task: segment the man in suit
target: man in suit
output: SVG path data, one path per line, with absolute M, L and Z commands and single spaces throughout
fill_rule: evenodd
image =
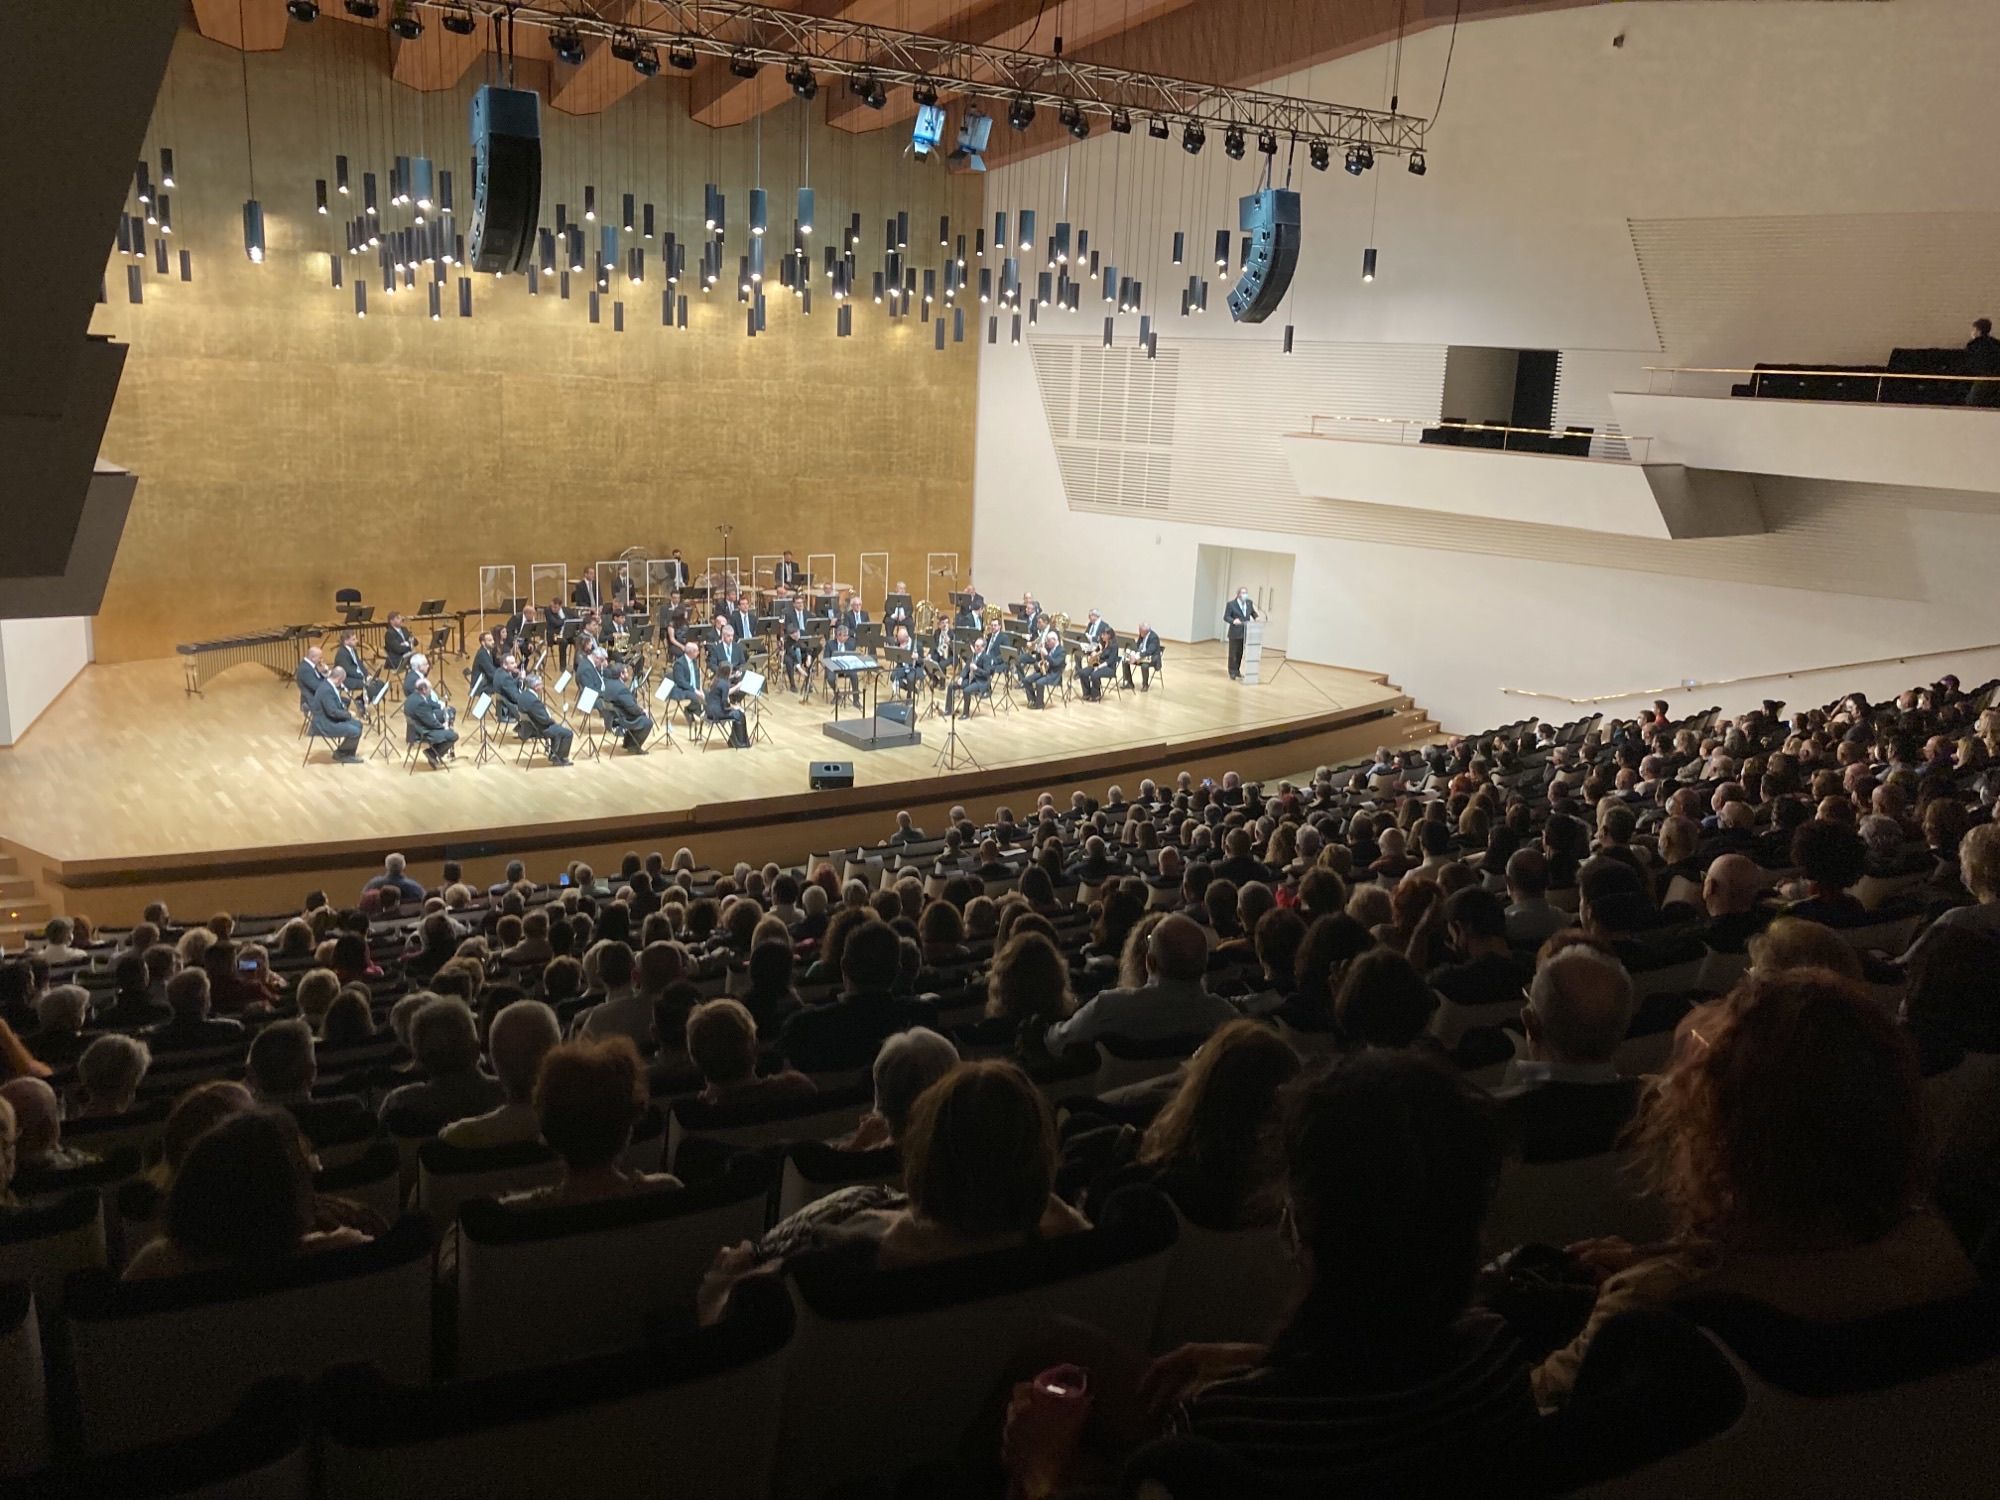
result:
M 1080 681 L 1084 697 L 1089 701 L 1097 702 L 1103 699 L 1103 685 L 1118 671 L 1118 638 L 1114 630 L 1092 611 L 1096 634 L 1090 637 L 1090 654 L 1080 672 Z
M 1048 689 L 1060 686 L 1067 661 L 1066 651 L 1057 632 L 1051 629 L 1043 638 L 1041 645 L 1044 658 L 1043 662 L 1023 680 L 1030 707 L 1037 710 L 1045 708 Z
M 716 624 L 717 637 L 708 649 L 708 668 L 712 678 L 732 679 L 728 685 L 733 688 L 733 679 L 746 663 L 746 652 L 731 621 L 723 616 Z
M 909 660 L 895 665 L 892 672 L 894 686 L 899 693 L 913 700 L 918 686 L 923 676 L 923 666 L 913 653 Z M 907 625 L 896 624 L 891 644 L 897 649 L 908 653 L 912 650 L 911 639 Z
M 474 695 L 494 691 L 499 673 L 499 644 L 494 631 L 482 631 L 478 637 L 479 643 L 472 662 L 471 684 Z
M 732 592 L 726 617 L 732 627 L 738 642 L 746 642 L 755 633 L 756 623 L 752 613 L 740 594 Z
M 1531 1164 L 1558 1162 L 1599 1155 L 1614 1149 L 1638 1106 L 1639 1080 L 1620 1077 L 1613 1060 L 1631 1022 L 1635 1004 L 1631 979 L 1616 959 L 1592 949 L 1573 946 L 1545 961 L 1533 978 L 1521 1019 L 1526 1032 L 1525 1055 L 1512 1062 L 1497 1096 L 1503 1116 L 1511 1123 L 1524 1162 Z
M 671 663 L 668 703 L 686 703 L 698 707 L 705 701 L 699 644 L 691 639 L 683 643 L 682 654 Z
M 968 590 L 960 593 L 961 601 L 953 618 L 954 628 L 967 629 L 976 629 L 982 624 L 981 615 L 984 604 L 972 602 L 981 597 Z
M 392 611 L 389 615 L 383 638 L 385 670 L 390 673 L 399 672 L 415 652 L 416 646 L 414 637 L 405 624 L 405 618 L 401 611 Z
M 674 548 L 665 564 L 666 582 L 670 592 L 675 592 L 685 588 L 691 580 L 691 573 L 680 548 Z
M 314 730 L 321 736 L 334 742 L 334 760 L 344 762 L 355 761 L 363 727 L 349 707 L 345 689 L 346 676 L 342 668 L 337 666 L 317 684 L 313 694 L 311 711 Z
M 1233 680 L 1240 680 L 1242 658 L 1244 653 L 1247 622 L 1261 617 L 1250 599 L 1247 588 L 1239 588 L 1225 606 L 1223 620 L 1228 636 L 1228 675 Z
M 602 603 L 593 570 L 581 570 L 571 592 L 572 603 L 580 609 L 595 609 Z
M 789 590 L 798 588 L 806 572 L 795 560 L 792 551 L 787 549 L 783 553 L 775 574 L 775 580 L 778 587 Z
M 732 748 L 749 748 L 750 744 L 745 711 L 730 704 L 731 679 L 728 674 L 719 673 L 711 677 L 704 697 L 704 714 L 709 721 L 729 724 L 729 743 Z
M 559 670 L 567 668 L 569 643 L 563 639 L 563 630 L 567 623 L 575 617 L 566 609 L 559 595 L 550 598 L 543 610 L 543 618 L 548 643 L 557 656 Z
M 862 697 L 859 685 L 859 674 L 852 671 L 837 671 L 829 665 L 825 669 L 825 678 L 830 691 L 836 698 L 844 691 L 850 693 L 855 708 L 862 707 Z M 824 659 L 830 662 L 833 657 L 855 654 L 856 648 L 849 628 L 844 624 L 838 624 L 824 654 Z
M 890 597 L 898 601 L 886 610 L 884 622 L 885 626 L 894 626 L 898 624 L 913 624 L 910 606 L 900 601 L 909 598 L 906 582 L 898 580 Z
M 503 629 L 503 641 L 507 649 L 518 651 L 525 650 L 532 624 L 532 618 L 525 603 L 510 615 Z
M 412 653 L 407 660 L 402 681 L 402 690 L 406 699 L 415 692 L 418 684 L 428 678 L 429 666 L 427 658 L 421 653 Z
M 1141 692 L 1149 691 L 1151 673 L 1160 666 L 1163 653 L 1159 636 L 1148 624 L 1142 621 L 1133 640 L 1132 651 L 1141 671 Z M 1127 661 L 1123 668 L 1123 680 L 1126 687 L 1132 687 L 1132 661 Z
M 344 631 L 334 657 L 334 666 L 343 671 L 350 695 L 366 698 L 378 684 L 370 678 L 360 654 L 359 631 Z
M 860 627 L 867 622 L 867 614 L 859 605 L 859 600 L 850 594 L 842 593 L 835 622 L 844 627 L 851 638 L 858 639 Z
M 498 689 L 517 715 L 517 733 L 524 738 L 541 738 L 547 743 L 550 762 L 558 766 L 569 766 L 569 754 L 573 741 L 573 732 L 557 721 L 521 668 L 518 657 L 510 652 L 502 660 Z
M 580 656 L 577 662 L 575 677 L 580 692 L 587 689 L 596 692 L 601 698 L 606 686 L 605 668 L 608 662 L 608 655 L 600 645 L 594 648 L 588 655 Z
M 325 675 L 326 669 L 324 664 L 322 648 L 316 645 L 308 648 L 295 670 L 294 676 L 301 695 L 302 705 L 309 705 Z
M 1088 613 L 1085 627 L 1082 633 L 1086 640 L 1094 645 L 1101 634 L 1110 628 L 1099 612 L 1093 608 Z
M 633 754 L 647 754 L 645 741 L 653 726 L 653 721 L 640 704 L 629 681 L 629 668 L 622 663 L 610 667 L 600 697 L 600 706 L 607 724 L 613 732 L 621 735 L 626 749 Z
M 805 667 L 809 651 L 807 632 L 808 616 L 800 599 L 794 598 L 785 605 L 779 616 L 779 626 L 788 689 L 797 689 L 799 674 Z
M 419 677 L 413 689 L 407 692 L 402 707 L 406 722 L 407 742 L 422 743 L 426 759 L 434 768 L 453 753 L 458 736 L 451 724 L 451 713 L 435 696 L 428 681 Z
M 991 696 L 992 677 L 998 666 L 998 631 L 991 629 L 967 659 L 958 674 L 946 688 L 946 714 L 954 713 L 954 704 L 960 696 L 967 700 L 977 696 Z

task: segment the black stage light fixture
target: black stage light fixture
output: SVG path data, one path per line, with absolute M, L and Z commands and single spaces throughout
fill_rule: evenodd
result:
M 656 49 L 650 44 L 643 44 L 637 50 L 631 61 L 632 68 L 641 76 L 651 78 L 660 72 L 660 60 Z
M 640 44 L 636 36 L 631 31 L 624 29 L 613 30 L 610 43 L 611 54 L 615 60 L 631 63 L 637 55 Z
M 817 95 L 818 82 L 809 65 L 803 59 L 796 59 L 786 67 L 786 80 L 797 98 L 810 101 Z
M 1133 122 L 1128 111 L 1121 107 L 1112 112 L 1109 123 L 1109 127 L 1112 132 L 1118 134 L 1131 134 L 1133 127 Z
M 692 71 L 697 65 L 697 56 L 693 46 L 683 39 L 669 44 L 667 58 L 670 67 L 682 71 Z
M 1372 169 L 1375 164 L 1371 146 L 1364 144 L 1355 148 L 1355 153 L 1358 164 L 1358 172 L 1365 172 Z
M 1324 140 L 1313 140 L 1309 145 L 1309 161 L 1314 170 L 1324 172 L 1330 168 L 1330 148 Z
M 732 53 L 729 65 L 730 71 L 734 76 L 747 80 L 756 77 L 761 63 L 746 49 L 740 48 Z
M 879 79 L 871 79 L 868 89 L 862 97 L 863 103 L 872 110 L 880 111 L 885 108 L 887 100 L 886 88 Z
M 1024 132 L 1033 125 L 1036 115 L 1036 107 L 1033 101 L 1023 93 L 1015 97 L 1009 106 L 1008 119 L 1010 126 L 1017 131 Z
M 1267 129 L 1260 131 L 1258 144 L 1258 148 L 1261 154 L 1272 157 L 1276 155 L 1278 148 L 1278 140 L 1275 132 Z
M 1344 168 L 1348 174 L 1358 177 L 1364 169 L 1361 164 L 1360 157 L 1357 149 L 1350 147 L 1346 153 L 1344 163 Z
M 1224 140 L 1225 153 L 1232 160 L 1240 160 L 1245 156 L 1246 139 L 1240 127 L 1232 125 L 1226 129 Z
M 405 10 L 393 13 L 389 23 L 389 28 L 394 35 L 405 41 L 414 41 L 420 38 L 424 29 L 424 23 L 420 18 Z
M 921 80 L 912 87 L 912 100 L 921 107 L 932 107 L 938 103 L 939 94 L 935 84 L 928 80 Z
M 1059 111 L 1059 120 L 1073 137 L 1079 140 L 1087 138 L 1090 132 L 1090 124 L 1078 105 L 1072 101 L 1064 104 Z
M 302 23 L 311 23 L 317 19 L 319 12 L 319 6 L 316 0 L 287 0 L 286 9 L 291 18 Z
M 1205 128 L 1199 123 L 1190 119 L 1185 125 L 1182 137 L 1183 150 L 1190 155 L 1199 155 L 1205 144 Z
M 1158 140 L 1168 139 L 1170 135 L 1170 128 L 1166 120 L 1156 115 L 1148 120 L 1147 133 L 1150 138 Z
M 447 10 L 441 19 L 441 24 L 446 32 L 456 35 L 472 35 L 476 31 L 477 21 L 469 6 L 459 6 Z
M 570 66 L 578 66 L 583 62 L 585 54 L 584 40 L 580 32 L 573 27 L 563 27 L 553 31 L 550 36 L 551 51 L 558 60 Z
M 1424 154 L 1420 149 L 1412 152 L 1408 162 L 1408 170 L 1411 175 L 1422 176 L 1427 173 L 1427 164 Z
M 358 19 L 369 20 L 377 18 L 380 13 L 379 0 L 344 0 L 344 9 L 349 15 Z

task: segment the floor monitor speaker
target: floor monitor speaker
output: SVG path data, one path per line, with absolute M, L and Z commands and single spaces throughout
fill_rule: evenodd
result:
M 854 763 L 850 761 L 814 761 L 809 764 L 809 786 L 811 790 L 838 789 L 851 788 L 854 784 Z

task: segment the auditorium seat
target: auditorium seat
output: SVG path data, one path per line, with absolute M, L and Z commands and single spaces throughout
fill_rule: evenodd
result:
M 312 1375 L 339 1363 L 366 1358 L 407 1379 L 426 1379 L 430 1368 L 432 1232 L 428 1218 L 409 1214 L 373 1243 L 296 1257 L 252 1271 L 220 1270 L 148 1281 L 118 1282 L 103 1270 L 79 1272 L 68 1283 L 65 1311 L 88 1450 L 101 1454 L 182 1435 L 220 1423 L 254 1382 L 274 1374 Z
M 323 1166 L 315 1174 L 314 1185 L 317 1192 L 348 1199 L 364 1205 L 380 1215 L 385 1222 L 393 1222 L 400 1214 L 404 1201 L 401 1188 L 399 1159 L 395 1147 L 387 1141 L 376 1140 L 361 1154 L 337 1166 Z
M 55 1201 L 0 1214 L 0 1283 L 24 1282 L 30 1289 L 45 1331 L 57 1329 L 65 1303 L 67 1281 L 71 1274 L 109 1264 L 103 1198 L 93 1189 L 80 1189 Z
M 1156 1355 L 1193 1342 L 1268 1342 L 1304 1286 L 1298 1258 L 1276 1223 L 1247 1229 L 1215 1230 L 1195 1224 L 1176 1208 L 1177 1230 L 1149 1346 Z
M 112 1454 L 69 1459 L 7 1486 L 9 1500 L 255 1500 L 315 1500 L 318 1491 L 313 1479 L 313 1449 L 304 1383 L 295 1379 L 272 1379 L 257 1384 L 215 1426 Z
M 1100 1095 L 1117 1088 L 1143 1082 L 1175 1072 L 1207 1040 L 1206 1033 L 1142 1041 L 1119 1037 L 1104 1037 L 1097 1040 L 1098 1066 L 1088 1091 Z
M 501 1196 L 554 1183 L 562 1177 L 562 1163 L 556 1153 L 538 1140 L 487 1148 L 469 1148 L 452 1145 L 438 1138 L 424 1141 L 418 1149 L 418 1178 L 413 1203 L 442 1227 L 456 1222 L 462 1205 L 476 1198 Z
M 1095 1229 L 1022 1247 L 924 1266 L 887 1271 L 859 1270 L 835 1254 L 795 1260 L 786 1276 L 800 1318 L 786 1371 L 775 1493 L 781 1500 L 820 1496 L 839 1484 L 946 1458 L 995 1392 L 1021 1342 L 1048 1318 L 1067 1317 L 1088 1323 L 1135 1347 L 1144 1347 L 1151 1332 L 1175 1239 L 1176 1217 L 1165 1197 L 1143 1187 L 1115 1193 Z
M 43 1348 L 32 1290 L 25 1281 L 0 1282 L 0 1479 L 34 1470 L 47 1461 L 49 1446 L 48 1405 L 43 1366 Z
M 813 1202 L 843 1188 L 858 1185 L 899 1183 L 901 1178 L 900 1153 L 892 1146 L 870 1151 L 841 1151 L 824 1142 L 795 1142 L 785 1149 L 776 1218 L 783 1220 Z
M 1586 1239 L 1617 1234 L 1639 1245 L 1658 1241 L 1669 1230 L 1659 1201 L 1643 1196 L 1631 1172 L 1631 1158 L 1622 1151 L 1611 1151 L 1566 1161 L 1530 1164 L 1512 1160 L 1504 1167 L 1483 1231 L 1484 1244 L 1495 1254 L 1529 1243 L 1561 1247 Z
M 736 1152 L 800 1141 L 823 1141 L 849 1132 L 873 1101 L 872 1083 L 857 1081 L 850 1075 L 840 1075 L 839 1085 L 799 1099 L 783 1101 L 779 1107 L 744 1111 L 704 1104 L 694 1099 L 678 1099 L 669 1107 L 665 1156 L 661 1158 L 677 1171 L 683 1144 L 692 1138 Z
M 718 1250 L 762 1233 L 777 1172 L 773 1161 L 747 1153 L 732 1160 L 723 1177 L 712 1182 L 576 1206 L 512 1208 L 481 1198 L 461 1207 L 457 1274 L 460 1374 L 481 1375 L 627 1348 L 643 1339 L 650 1321 L 691 1322 L 696 1289 Z
M 1745 1299 L 1705 1299 L 1687 1309 L 1741 1377 L 1747 1395 L 1741 1414 L 1726 1432 L 1606 1483 L 1576 1492 L 1593 1500 L 1668 1500 L 1753 1491 L 1763 1500 L 1804 1500 L 1831 1495 L 1967 1497 L 2000 1493 L 2000 1446 L 1992 1438 L 2000 1419 L 2000 1292 L 1988 1285 L 1956 1301 L 1909 1308 L 1845 1323 L 1807 1324 Z
M 626 1352 L 432 1386 L 395 1382 L 372 1368 L 348 1367 L 326 1375 L 315 1394 L 320 1425 L 323 1500 L 431 1500 L 460 1495 L 487 1500 L 545 1500 L 549 1496 L 685 1497 L 689 1500 L 762 1500 L 770 1484 L 788 1345 L 795 1324 L 790 1301 L 776 1282 L 756 1277 L 737 1288 L 724 1321 L 715 1326 L 667 1337 Z

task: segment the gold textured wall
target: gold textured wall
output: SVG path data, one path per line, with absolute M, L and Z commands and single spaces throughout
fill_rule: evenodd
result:
M 890 571 L 919 587 L 927 551 L 970 551 L 978 302 L 970 300 L 966 342 L 935 352 L 930 322 L 888 319 L 867 291 L 888 216 L 909 209 L 913 264 L 934 263 L 938 216 L 970 234 L 981 209 L 977 182 L 908 157 L 904 132 L 811 131 L 809 173 L 819 201 L 813 254 L 859 210 L 863 226 L 853 338 L 835 338 L 835 305 L 819 272 L 809 318 L 776 280 L 805 148 L 806 107 L 790 101 L 763 121 L 762 169 L 772 208 L 767 331 L 751 341 L 729 277 L 706 297 L 693 287 L 699 243 L 689 247 L 690 328 L 662 328 L 657 238 L 646 285 L 625 294 L 625 332 L 615 333 L 609 297 L 596 327 L 587 322 L 588 274 L 572 277 L 572 300 L 526 294 L 524 278 L 475 278 L 473 318 L 458 317 L 454 273 L 439 322 L 428 318 L 424 285 L 385 299 L 373 261 L 347 260 L 348 289 L 331 288 L 329 251 L 344 248 L 340 201 L 325 219 L 312 213 L 314 182 L 346 151 L 357 207 L 364 164 L 378 171 L 386 221 L 408 222 L 386 203 L 392 154 L 423 151 L 454 168 L 460 228 L 471 218 L 465 118 L 478 64 L 456 90 L 418 94 L 386 77 L 381 31 L 327 24 L 292 28 L 282 51 L 248 56 L 182 32 L 148 143 L 176 150 L 172 248 L 192 251 L 193 281 L 155 274 L 149 247 L 141 306 L 127 303 L 125 257 L 113 251 L 93 329 L 132 345 L 103 452 L 141 478 L 95 633 L 100 662 L 168 655 L 176 643 L 327 616 L 334 589 L 354 585 L 382 610 L 444 595 L 453 609 L 473 606 L 482 564 L 515 564 L 524 593 L 531 563 L 589 564 L 636 545 L 706 557 L 728 521 L 736 554 L 835 552 L 843 580 L 855 578 L 861 551 L 888 551 Z M 714 133 L 688 121 L 680 83 L 663 73 L 597 117 L 571 118 L 545 108 L 544 223 L 560 200 L 578 217 L 586 181 L 596 184 L 601 218 L 616 214 L 624 190 L 658 203 L 658 230 L 699 242 L 704 181 L 728 193 L 728 268 L 747 243 L 747 206 L 760 142 L 755 125 Z M 242 83 L 247 60 L 256 187 L 267 216 L 270 258 L 253 267 L 242 252 L 240 204 L 248 192 Z M 353 274 L 370 276 L 368 317 L 353 315 Z

